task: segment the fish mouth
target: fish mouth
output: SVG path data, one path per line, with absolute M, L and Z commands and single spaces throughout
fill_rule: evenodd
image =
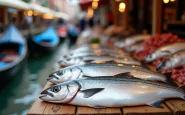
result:
M 49 81 L 54 79 L 55 78 L 57 80 L 59 80 L 59 78 L 53 75 L 50 75 L 48 79 L 47 80 Z
M 45 90 L 41 92 L 41 96 L 38 98 L 42 99 L 44 97 L 51 96 L 49 97 L 53 97 L 55 96 L 51 93 Z

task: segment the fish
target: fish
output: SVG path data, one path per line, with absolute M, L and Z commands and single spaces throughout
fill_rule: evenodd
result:
M 136 43 L 139 42 L 143 41 L 150 38 L 152 36 L 150 35 L 137 35 L 133 36 L 126 38 L 125 43 L 124 41 L 125 47 L 131 46 Z
M 48 81 L 54 84 L 56 84 L 72 80 L 77 79 L 83 78 L 87 78 L 87 76 L 91 77 L 106 76 L 113 76 L 117 74 L 128 72 L 135 77 L 147 80 L 153 80 L 166 82 L 170 82 L 171 80 L 166 77 L 165 75 L 155 72 L 149 70 L 141 66 L 137 65 L 132 65 L 120 63 L 108 62 L 104 62 L 106 63 L 92 63 L 80 65 L 70 66 L 59 70 L 49 75 Z
M 126 51 L 128 52 L 132 52 L 137 50 L 138 51 L 142 51 L 143 49 L 143 41 L 139 41 L 134 44 L 128 47 L 126 47 Z
M 63 60 L 59 61 L 59 64 L 62 66 L 67 66 L 74 65 L 83 64 L 90 63 L 101 62 L 114 61 L 118 63 L 133 64 L 140 65 L 140 62 L 132 58 L 126 58 L 126 57 L 124 58 L 116 56 L 104 55 L 100 55 L 102 56 L 85 56 L 81 57 L 69 58 L 65 59 L 65 57 Z
M 73 50 L 70 52 L 71 54 L 83 52 L 94 52 L 99 53 L 103 52 L 114 53 L 122 53 L 124 52 L 120 50 L 116 50 L 111 48 L 98 48 L 94 49 L 90 48 L 83 48 L 81 49 L 77 50 L 79 49 Z
M 139 42 L 143 42 L 145 40 L 150 38 L 152 36 L 150 35 L 136 35 L 129 37 L 122 40 L 120 40 L 114 43 L 114 46 L 118 48 L 122 48 L 131 46 L 136 43 Z
M 89 49 L 85 51 L 75 52 L 70 52 L 63 56 L 64 58 L 68 58 L 81 54 L 86 54 L 90 53 L 93 54 L 91 53 L 96 54 L 103 54 L 101 53 L 105 54 L 118 55 L 119 55 L 123 57 L 128 56 L 129 56 L 131 55 L 127 53 L 120 50 L 106 49 Z
M 96 53 L 98 52 L 81 52 L 79 53 L 75 53 L 63 56 L 63 58 L 73 58 L 87 56 L 91 56 L 102 55 L 106 55 L 115 56 L 124 57 L 131 58 L 130 54 L 126 53 L 115 53 L 101 52 Z
M 144 61 L 147 62 L 151 62 L 157 59 L 165 56 L 170 55 L 183 49 L 185 49 L 185 42 L 177 42 L 175 43 L 167 44 L 167 45 L 160 47 L 152 53 L 146 57 Z
M 171 55 L 165 60 L 161 63 L 160 63 L 156 69 L 158 71 L 166 70 L 180 67 L 181 66 L 185 65 L 185 50 L 181 50 Z
M 41 92 L 41 96 L 39 97 L 41 100 L 53 103 L 63 103 L 67 104 L 83 106 L 87 106 L 95 108 L 115 107 L 136 106 L 143 105 L 147 105 L 158 108 L 164 108 L 160 105 L 165 99 L 176 98 L 180 98 L 184 100 L 185 100 L 185 90 L 184 86 L 180 88 L 164 83 L 156 82 L 147 80 L 143 80 L 138 78 L 134 78 L 133 76 L 128 73 L 122 73 L 115 76 L 99 77 L 83 79 L 77 79 L 59 84 L 53 86 Z

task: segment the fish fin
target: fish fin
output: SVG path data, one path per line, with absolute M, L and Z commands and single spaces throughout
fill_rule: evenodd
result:
M 90 107 L 97 109 L 101 109 L 106 108 L 104 106 L 96 105 L 87 105 Z
M 83 90 L 80 92 L 84 93 L 84 98 L 88 98 L 101 91 L 105 89 L 103 88 L 92 88 L 94 89 L 89 89 Z
M 103 63 L 117 63 L 113 60 L 109 60 L 111 61 L 106 61 Z
M 126 73 L 122 73 L 114 75 L 116 77 L 124 77 L 122 76 L 126 77 L 124 76 L 129 77 L 133 77 L 131 78 L 135 77 L 133 75 L 132 76 L 130 72 L 124 72 Z
M 90 63 L 94 61 L 95 60 L 82 60 L 86 63 Z
M 171 78 L 171 74 L 173 73 L 170 72 L 168 73 L 163 74 L 167 77 L 165 78 L 167 78 L 165 82 L 176 87 L 178 87 L 178 86 Z
M 141 61 L 141 63 L 142 67 L 147 69 L 150 70 L 149 66 L 148 68 L 147 66 L 145 62 L 146 61 Z
M 157 108 L 163 108 L 165 107 L 161 106 L 161 103 L 165 100 L 158 100 L 156 101 L 155 101 L 151 103 L 147 104 L 147 105 Z

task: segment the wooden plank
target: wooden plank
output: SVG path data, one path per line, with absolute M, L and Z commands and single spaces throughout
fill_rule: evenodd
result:
M 43 114 L 47 114 L 62 115 L 74 115 L 76 112 L 76 106 L 69 105 L 65 105 L 59 104 L 49 103 L 46 108 Z
M 172 111 L 173 115 L 185 115 L 185 101 L 183 100 L 178 99 L 180 100 L 177 99 L 172 99 L 174 100 L 169 100 L 165 101 L 166 106 Z
M 46 107 L 47 107 L 48 103 L 46 102 L 44 102 L 38 98 L 32 106 L 28 113 L 26 114 L 29 115 L 36 115 L 43 114 Z M 51 86 L 52 84 L 51 83 L 47 83 L 45 87 L 43 88 L 45 89 Z
M 93 115 L 91 114 L 96 115 L 98 114 L 99 115 L 121 115 L 122 114 L 120 108 L 111 108 L 97 109 L 92 108 L 88 107 L 78 107 L 77 113 L 79 114 L 77 115 Z
M 169 109 L 163 104 L 162 105 L 164 108 L 163 109 L 151 107 L 149 106 L 143 106 L 129 107 L 124 107 L 122 110 L 124 114 L 125 115 L 137 115 L 135 114 L 140 115 L 171 115 L 171 113 Z

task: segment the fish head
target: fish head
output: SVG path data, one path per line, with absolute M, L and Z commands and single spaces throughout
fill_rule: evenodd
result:
M 151 62 L 157 58 L 157 55 L 154 53 L 153 53 L 149 55 L 145 58 L 144 62 L 145 61 L 146 62 Z
M 57 71 L 53 73 L 50 75 L 49 76 L 48 81 L 53 83 L 56 84 L 65 82 L 71 80 L 71 79 L 73 75 L 72 71 L 70 70 L 72 69 L 63 69 L 58 71 Z
M 171 52 L 167 50 L 163 49 L 161 50 L 157 50 L 153 52 L 153 53 L 146 57 L 145 62 L 151 62 L 157 59 L 171 54 Z
M 75 82 L 65 82 L 67 83 L 59 84 L 55 85 L 41 92 L 41 96 L 39 98 L 44 101 L 56 103 L 66 103 L 66 104 L 71 102 L 74 98 L 80 89 L 81 88 L 79 84 Z
M 159 71 L 166 70 L 170 69 L 178 63 L 180 63 L 180 60 L 179 60 L 175 58 L 171 57 L 172 58 L 169 58 L 165 60 L 157 66 L 156 70 Z
M 58 62 L 61 66 L 67 66 L 74 65 L 76 60 L 75 58 L 66 58 L 62 59 L 62 60 Z

